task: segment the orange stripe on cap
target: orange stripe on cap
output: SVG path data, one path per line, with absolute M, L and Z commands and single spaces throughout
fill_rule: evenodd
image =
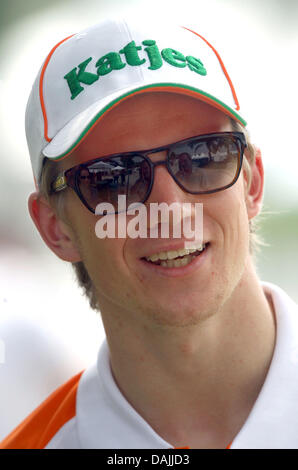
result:
M 48 136 L 48 122 L 47 117 L 44 100 L 43 93 L 43 85 L 44 75 L 48 64 L 53 54 L 58 47 L 64 42 L 73 36 L 73 35 L 70 36 L 64 39 L 54 46 L 53 48 L 48 55 L 43 66 L 40 77 L 39 86 L 39 93 L 41 106 L 44 120 L 44 136 L 47 141 L 50 142 L 51 140 Z
M 204 37 L 192 30 L 183 26 L 181 26 L 185 29 L 191 32 L 201 38 L 212 50 L 215 54 L 219 62 L 227 80 L 230 86 L 231 90 L 236 106 L 236 110 L 240 110 L 240 107 L 236 92 L 230 77 L 218 52 L 217 51 Z

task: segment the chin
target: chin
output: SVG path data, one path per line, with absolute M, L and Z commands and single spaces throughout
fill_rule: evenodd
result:
M 179 301 L 174 297 L 172 297 L 172 301 L 169 300 L 162 305 L 161 304 L 151 305 L 150 309 L 147 313 L 147 316 L 150 317 L 150 323 L 162 326 L 181 327 L 193 326 L 198 325 L 213 315 L 220 308 L 219 301 L 210 303 L 210 301 L 203 300 L 202 298 L 196 298 L 196 296 L 191 296 L 190 302 L 185 302 L 185 298 Z

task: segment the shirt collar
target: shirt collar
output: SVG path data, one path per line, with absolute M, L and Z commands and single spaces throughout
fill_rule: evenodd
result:
M 126 448 L 135 449 L 167 449 L 174 447 L 162 439 L 140 415 L 135 410 L 125 398 L 116 384 L 111 371 L 109 360 L 109 352 L 107 343 L 105 339 L 100 349 L 97 360 L 97 363 L 88 368 L 83 374 L 78 387 L 77 395 L 76 412 L 79 438 L 82 448 L 124 449 Z
M 233 441 L 230 448 L 296 448 L 298 443 L 298 307 L 283 290 L 270 283 L 261 282 L 265 292 L 271 294 L 275 310 L 277 328 L 275 349 L 267 376 L 260 393 L 244 425 Z M 108 347 L 106 339 L 100 348 L 97 361 L 84 372 L 79 383 L 77 394 L 76 411 L 79 440 L 83 448 L 139 449 L 168 449 L 174 447 L 160 437 L 129 403 L 120 391 L 111 372 Z
M 256 449 L 297 448 L 298 442 L 298 307 L 283 290 L 270 283 L 261 282 L 264 290 L 271 294 L 276 316 L 276 342 L 271 364 L 261 391 L 244 425 L 232 443 L 231 449 L 241 448 L 250 449 Z

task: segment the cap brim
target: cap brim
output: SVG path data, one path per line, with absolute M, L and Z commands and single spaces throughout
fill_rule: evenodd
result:
M 218 109 L 230 117 L 239 122 L 242 126 L 246 126 L 246 122 L 240 115 L 240 114 L 219 99 L 199 89 L 184 84 L 174 83 L 152 83 L 145 86 L 122 89 L 104 99 L 99 100 L 92 105 L 69 122 L 55 136 L 43 150 L 43 155 L 49 158 L 58 160 L 64 158 L 74 151 L 87 136 L 98 122 L 103 118 L 106 113 L 110 111 L 126 99 L 138 94 L 155 91 L 176 93 L 190 96 L 205 102 Z

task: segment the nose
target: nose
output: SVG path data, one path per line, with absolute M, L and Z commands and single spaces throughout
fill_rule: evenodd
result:
M 153 183 L 151 191 L 147 200 L 145 203 L 147 207 L 147 226 L 151 233 L 155 233 L 155 236 L 160 236 L 172 237 L 177 230 L 180 237 L 181 233 L 181 222 L 184 217 L 189 217 L 183 210 L 183 203 L 188 202 L 193 195 L 186 193 L 176 182 L 168 170 L 166 164 L 166 152 L 161 152 L 158 156 L 154 155 L 151 160 L 153 164 Z M 163 231 L 167 235 L 162 235 Z M 155 217 L 152 213 L 156 214 Z
M 169 172 L 166 165 L 166 159 L 167 155 L 166 152 L 160 152 L 151 156 L 151 160 L 153 164 L 153 183 L 150 194 L 146 202 L 147 204 L 154 203 L 159 203 L 164 202 L 168 204 L 175 202 L 177 203 L 190 202 L 189 198 L 191 195 L 185 192 L 176 182 L 172 176 Z

